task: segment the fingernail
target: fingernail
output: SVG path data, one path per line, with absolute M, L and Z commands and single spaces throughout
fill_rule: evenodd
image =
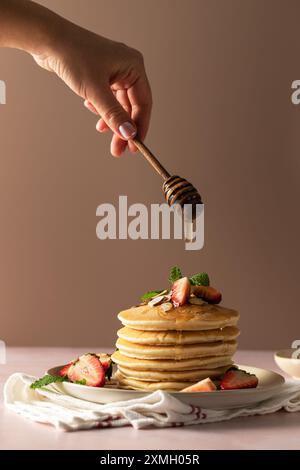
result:
M 125 139 L 129 139 L 134 137 L 136 134 L 136 130 L 134 126 L 130 122 L 126 122 L 119 126 L 119 130 L 121 134 Z

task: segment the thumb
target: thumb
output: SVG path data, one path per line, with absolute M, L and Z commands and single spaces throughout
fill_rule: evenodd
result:
M 109 86 L 102 87 L 97 90 L 97 95 L 91 100 L 98 113 L 105 122 L 111 129 L 115 133 L 119 136 L 124 140 L 128 140 L 133 138 L 137 134 L 137 130 L 136 126 L 134 122 L 118 101 L 112 92 Z

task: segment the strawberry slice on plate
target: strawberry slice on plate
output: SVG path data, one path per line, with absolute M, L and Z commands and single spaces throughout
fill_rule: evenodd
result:
M 59 374 L 62 377 L 67 376 L 71 366 L 72 366 L 72 362 L 65 365 L 60 369 Z
M 220 386 L 221 390 L 230 390 L 239 389 L 252 388 L 256 388 L 258 384 L 258 379 L 255 374 L 251 374 L 243 370 L 237 369 L 229 369 L 224 375 L 221 381 Z
M 171 299 L 174 306 L 177 307 L 181 306 L 187 303 L 188 299 L 190 295 L 191 288 L 189 280 L 187 277 L 183 277 L 174 282 L 172 289 Z
M 112 361 L 110 355 L 105 353 L 100 353 L 96 354 L 100 361 L 105 371 L 106 372 L 109 368 L 111 364 Z
M 179 391 L 182 392 L 209 392 L 217 390 L 217 388 L 213 381 L 208 377 L 208 378 L 202 380 L 196 383 L 181 390 Z
M 100 361 L 104 369 L 105 374 L 108 379 L 110 379 L 112 374 L 112 360 L 110 355 L 105 353 L 99 353 L 97 354 L 96 354 Z
M 89 386 L 96 387 L 100 387 L 104 386 L 105 382 L 105 373 L 104 368 L 101 363 L 99 358 L 94 354 L 89 353 L 79 357 L 77 361 L 72 364 L 68 372 L 68 378 L 73 382 L 79 382 Z

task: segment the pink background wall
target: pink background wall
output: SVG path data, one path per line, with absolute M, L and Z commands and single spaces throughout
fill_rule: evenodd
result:
M 162 202 L 161 182 L 141 157 L 128 154 L 118 161 L 109 155 L 109 136 L 99 135 L 95 130 L 95 117 L 83 108 L 81 101 L 54 76 L 40 69 L 29 56 L 19 51 L 0 49 L 0 78 L 7 83 L 7 104 L 0 107 L 0 218 L 0 338 L 12 345 L 75 345 L 112 346 L 118 326 L 117 312 L 136 303 L 143 291 L 166 285 L 170 265 L 179 264 L 188 275 L 207 269 L 214 285 L 223 292 L 224 304 L 239 309 L 241 316 L 240 347 L 275 348 L 289 346 L 292 340 L 300 337 L 300 315 L 297 303 L 300 283 L 299 163 L 300 108 L 291 104 L 291 81 L 300 79 L 299 32 L 300 3 L 296 1 L 183 0 L 88 0 L 45 0 L 39 2 L 85 27 L 138 48 L 143 52 L 153 91 L 154 105 L 152 122 L 147 142 L 171 171 L 186 177 L 198 187 L 206 204 L 205 248 L 198 252 L 185 251 L 182 241 L 101 241 L 96 238 L 96 207 L 103 202 L 117 202 L 119 194 L 128 195 L 129 202 Z

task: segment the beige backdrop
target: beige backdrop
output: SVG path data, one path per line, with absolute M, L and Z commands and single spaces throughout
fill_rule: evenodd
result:
M 96 207 L 103 202 L 116 202 L 119 194 L 128 195 L 129 202 L 162 202 L 161 181 L 140 156 L 127 155 L 118 161 L 109 155 L 109 136 L 102 136 L 94 131 L 95 117 L 83 108 L 81 100 L 53 75 L 41 70 L 27 54 L 11 50 L 0 50 L 0 78 L 7 83 L 7 104 L 0 107 L 1 160 L 0 165 L 0 337 L 11 345 L 54 345 L 111 346 L 118 326 L 116 315 L 120 309 L 133 305 L 145 290 L 165 286 L 170 266 L 177 264 L 188 274 L 207 269 L 214 285 L 223 290 L 224 304 L 240 309 L 242 334 L 239 345 L 245 348 L 276 348 L 289 346 L 292 340 L 300 337 L 300 316 L 298 301 L 300 286 L 299 159 L 300 107 L 290 104 L 291 82 L 300 78 L 300 58 L 299 1 L 207 0 L 45 0 L 40 2 L 72 20 L 101 34 L 132 45 L 143 52 L 154 95 L 153 119 L 147 141 L 170 170 L 188 178 L 199 188 L 206 205 L 205 249 L 198 252 L 185 251 L 182 241 L 99 241 L 96 237 Z

